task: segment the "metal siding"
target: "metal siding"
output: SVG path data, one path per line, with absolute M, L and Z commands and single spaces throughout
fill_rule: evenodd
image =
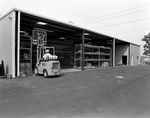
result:
M 135 44 L 130 44 L 130 58 L 132 54 L 133 58 L 133 65 L 136 65 L 140 63 L 140 46 L 134 45 Z M 138 57 L 138 58 L 137 59 L 137 57 Z M 131 60 L 130 59 L 130 61 L 131 61 Z
M 115 47 L 116 51 L 115 56 L 115 62 L 116 64 L 121 63 L 122 63 L 122 55 L 127 55 L 127 64 L 129 64 L 128 60 L 129 56 L 129 45 L 116 45 L 116 49 Z
M 14 17 L 13 12 L 10 12 L 9 14 L 4 17 L 4 18 L 0 20 L 0 59 L 4 60 L 5 74 L 13 74 L 13 68 L 12 59 L 14 62 L 14 59 L 12 57 L 13 53 L 12 55 L 13 44 L 12 46 L 13 40 L 13 20 L 14 22 L 13 18 L 14 20 L 13 15 Z

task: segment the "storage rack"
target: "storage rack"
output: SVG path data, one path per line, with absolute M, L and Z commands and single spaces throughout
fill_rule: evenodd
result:
M 56 50 L 56 55 L 58 55 L 59 60 L 61 64 L 61 68 L 72 68 L 73 66 L 73 58 L 74 60 L 73 55 L 74 57 L 73 52 L 73 48 L 71 47 L 65 47 L 67 48 L 57 49 Z
M 31 36 L 24 35 L 20 35 L 20 70 L 21 74 L 22 72 L 26 75 L 31 75 L 32 73 L 32 40 Z
M 87 69 L 93 69 L 102 67 L 106 67 L 110 66 L 111 60 L 111 48 L 109 47 L 100 46 L 96 46 L 92 45 L 84 44 L 84 68 Z M 81 68 L 82 58 L 81 59 L 82 55 L 82 44 L 77 44 L 79 45 L 75 45 L 75 49 L 74 62 L 74 68 Z

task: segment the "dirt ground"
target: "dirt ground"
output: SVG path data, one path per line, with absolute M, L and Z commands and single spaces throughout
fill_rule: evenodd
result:
M 59 77 L 55 77 L 45 78 L 41 76 L 30 76 L 21 78 L 7 79 L 0 79 L 0 118 L 149 118 L 150 116 L 150 65 L 138 65 L 136 66 L 130 66 L 118 67 L 103 69 L 91 70 L 75 72 L 63 73 Z

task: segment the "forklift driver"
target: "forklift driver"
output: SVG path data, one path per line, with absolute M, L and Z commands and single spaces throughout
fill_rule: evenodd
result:
M 51 59 L 52 56 L 49 52 L 49 50 L 46 50 L 46 52 L 43 56 L 43 59 L 47 61 Z

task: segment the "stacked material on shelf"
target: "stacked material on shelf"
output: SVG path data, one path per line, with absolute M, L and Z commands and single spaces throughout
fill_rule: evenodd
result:
M 31 63 L 20 63 L 20 71 L 27 75 L 31 75 L 32 74 Z
M 101 66 L 101 67 L 106 68 L 110 67 L 109 66 L 109 63 L 107 62 L 103 62 Z
M 95 68 L 94 65 L 93 67 L 91 63 L 87 63 L 85 69 L 94 69 Z

